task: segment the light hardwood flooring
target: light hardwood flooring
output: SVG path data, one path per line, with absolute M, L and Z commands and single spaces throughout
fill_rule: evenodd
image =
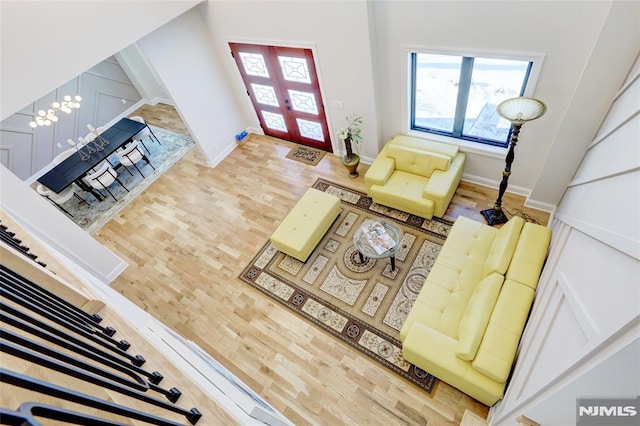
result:
M 488 408 L 441 381 L 431 396 L 389 372 L 237 279 L 241 272 L 303 193 L 320 177 L 364 192 L 365 164 L 360 165 L 360 177 L 351 180 L 336 155 L 327 154 L 317 166 L 309 166 L 284 158 L 294 144 L 260 135 L 251 135 L 215 168 L 208 167 L 202 153 L 196 148 L 161 177 L 96 234 L 96 238 L 131 265 L 112 284 L 113 288 L 189 339 L 193 340 L 296 424 L 349 425 L 397 424 L 434 425 L 459 424 L 466 409 L 486 419 Z M 478 211 L 491 206 L 496 196 L 496 190 L 462 182 L 445 217 L 452 220 L 461 215 L 483 220 Z M 161 104 L 142 108 L 134 114 L 144 116 L 150 123 L 183 133 L 188 132 L 174 108 Z M 524 209 L 522 198 L 506 194 L 503 205 L 511 212 L 522 210 L 546 225 L 547 213 Z

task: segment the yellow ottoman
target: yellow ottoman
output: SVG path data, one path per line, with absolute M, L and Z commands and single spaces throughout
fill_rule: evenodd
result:
M 318 190 L 310 188 L 296 204 L 269 239 L 278 250 L 299 260 L 305 262 L 313 250 L 328 230 L 340 212 L 340 199 L 334 196 Z

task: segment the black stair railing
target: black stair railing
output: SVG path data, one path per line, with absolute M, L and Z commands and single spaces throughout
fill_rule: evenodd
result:
M 31 311 L 67 329 L 111 350 L 122 352 L 126 351 L 131 345 L 125 340 L 116 341 L 107 334 L 101 332 L 84 321 L 79 321 L 71 315 L 67 313 L 57 314 L 60 310 L 51 310 L 47 305 L 37 301 L 33 301 L 20 289 L 21 281 L 15 280 L 15 273 L 8 274 L 6 266 L 0 265 L 0 295 L 13 302 L 19 305 L 27 308 Z M 126 356 L 131 359 L 131 362 L 138 366 L 142 365 L 145 361 L 141 355 L 133 356 L 127 354 Z
M 116 330 L 98 325 L 102 318 L 88 313 L 16 273 L 4 265 L 0 265 L 0 324 L 0 352 L 23 360 L 27 362 L 80 380 L 97 389 L 106 389 L 139 401 L 139 406 L 152 406 L 184 416 L 189 423 L 196 424 L 202 415 L 196 408 L 186 409 L 175 404 L 183 393 L 174 386 L 168 389 L 158 386 L 164 376 L 157 371 L 149 372 L 141 367 L 145 359 L 140 355 L 132 356 L 125 351 L 130 345 L 110 338 Z M 155 424 L 164 425 L 182 424 L 97 397 L 7 369 L 3 367 L 0 371 L 0 382 L 42 393 L 114 414 Z M 0 409 L 0 424 L 39 424 L 36 418 L 61 420 L 73 424 L 121 424 L 56 407 L 35 402 L 24 402 L 16 411 L 5 408 Z
M 63 307 L 73 313 L 78 317 L 89 323 L 96 325 L 102 321 L 102 317 L 98 314 L 90 314 L 86 312 L 44 288 L 33 284 L 28 280 L 23 279 L 20 284 L 26 288 L 24 289 L 30 289 L 32 293 L 37 295 L 40 294 L 43 300 L 50 299 L 53 307 L 54 306 L 53 302 L 58 305 Z M 22 278 L 9 269 L 2 265 L 0 265 L 0 270 L 12 276 L 18 280 Z M 116 332 L 114 331 L 109 335 L 112 335 Z
M 48 405 L 30 402 L 21 405 L 17 411 L 12 411 L 0 408 L 0 424 L 13 425 L 19 426 L 22 425 L 40 425 L 38 418 L 42 418 L 54 420 L 62 420 L 70 424 L 100 426 L 121 426 L 121 423 L 98 418 L 90 415 L 79 413 Z
M 156 371 L 149 372 L 131 363 L 130 360 L 103 350 L 62 330 L 55 328 L 44 322 L 30 316 L 18 310 L 13 307 L 0 302 L 0 321 L 22 330 L 32 335 L 48 341 L 58 346 L 101 363 L 111 368 L 125 372 L 130 372 L 147 377 L 149 382 L 156 385 L 160 383 L 163 378 L 162 374 Z
M 55 397 L 89 407 L 99 409 L 109 413 L 124 416 L 130 419 L 139 420 L 158 425 L 175 426 L 183 426 L 183 424 L 165 419 L 133 408 L 128 407 L 112 402 L 56 385 L 6 369 L 0 367 L 0 378 L 2 382 L 33 391 Z M 201 417 L 200 413 L 197 409 L 193 408 L 189 411 L 184 411 L 186 419 L 192 424 L 196 424 Z M 3 408 L 0 412 L 0 424 L 11 424 L 9 423 L 4 423 L 4 412 L 10 413 L 10 411 Z M 21 405 L 21 407 L 29 407 L 38 406 L 38 402 L 29 402 Z M 56 419 L 65 422 L 72 420 L 63 416 Z M 25 410 L 19 408 L 18 412 L 22 414 Z M 58 409 L 61 413 L 67 410 Z
M 3 285 L 17 295 L 23 298 L 44 311 L 47 311 L 58 317 L 63 318 L 68 322 L 77 326 L 83 328 L 89 332 L 96 333 L 100 332 L 109 337 L 113 336 L 117 331 L 111 327 L 104 327 L 99 325 L 100 317 L 95 317 L 85 312 L 60 298 L 43 288 L 34 284 L 14 273 L 4 266 L 0 265 L 0 272 L 5 278 Z
M 18 239 L 15 233 L 8 230 L 7 226 L 1 223 L 0 224 L 0 241 L 2 241 L 20 253 L 44 267 L 46 267 L 46 264 L 40 261 L 36 260 L 38 256 L 30 252 L 30 248 L 22 244 L 22 240 Z

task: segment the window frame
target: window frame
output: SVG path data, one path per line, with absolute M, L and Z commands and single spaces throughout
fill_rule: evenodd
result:
M 528 72 L 528 80 L 521 96 L 529 97 L 533 96 L 545 55 L 533 53 L 488 51 L 465 49 L 449 49 L 420 46 L 402 46 L 406 79 L 405 104 L 403 111 L 403 129 L 405 134 L 457 145 L 465 151 L 491 155 L 498 157 L 503 156 L 507 149 L 511 131 L 511 129 L 505 145 L 492 141 L 487 141 L 480 138 L 465 137 L 462 133 L 459 138 L 446 132 L 418 130 L 411 127 L 414 112 L 415 102 L 413 89 L 415 85 L 415 75 L 413 71 L 413 62 L 414 54 L 426 54 L 447 55 L 463 57 L 498 59 L 526 61 L 531 63 Z M 460 107 L 457 102 L 456 110 Z

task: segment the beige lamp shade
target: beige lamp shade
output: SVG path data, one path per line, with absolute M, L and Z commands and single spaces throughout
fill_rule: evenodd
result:
M 496 108 L 497 113 L 503 118 L 515 124 L 521 124 L 528 121 L 534 120 L 542 116 L 546 111 L 546 106 L 543 102 L 533 98 L 521 97 L 508 99 L 500 103 Z

